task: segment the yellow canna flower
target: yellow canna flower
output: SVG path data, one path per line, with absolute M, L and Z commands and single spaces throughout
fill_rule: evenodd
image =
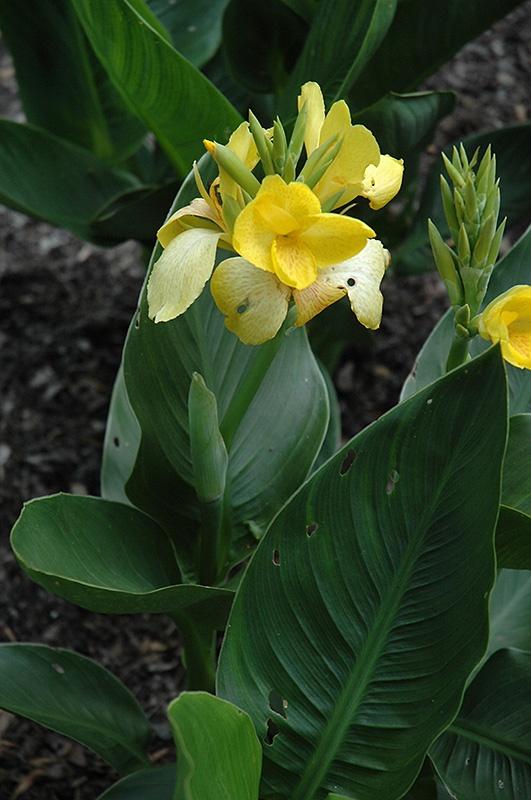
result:
M 525 285 L 517 285 L 498 297 L 488 305 L 479 317 L 479 332 L 482 337 L 494 343 L 500 343 L 503 357 L 506 361 L 516 367 L 524 369 L 531 369 L 531 286 Z
M 365 245 L 368 238 L 375 236 L 374 231 L 362 221 L 333 213 L 322 213 L 319 200 L 309 187 L 299 182 L 286 183 L 279 175 L 272 175 L 265 178 L 255 198 L 243 210 L 236 220 L 233 235 L 234 248 L 246 259 L 260 269 L 275 273 L 284 284 L 302 290 L 309 286 L 317 277 L 318 269 L 338 262 L 357 254 Z
M 375 238 L 375 231 L 359 219 L 329 211 L 360 195 L 367 197 L 373 209 L 381 208 L 399 189 L 402 176 L 402 161 L 381 154 L 377 142 L 366 127 L 352 124 L 347 104 L 338 100 L 326 114 L 321 90 L 316 83 L 306 83 L 301 92 L 299 114 L 289 144 L 279 119 L 272 129 L 264 130 L 253 114 L 233 132 L 226 146 L 205 140 L 205 147 L 217 163 L 219 173 L 207 190 L 195 163 L 194 170 L 199 196 L 170 216 L 157 233 L 164 251 L 154 266 L 147 285 L 149 316 L 156 322 L 168 321 L 184 313 L 199 296 L 209 279 L 216 305 L 225 316 L 226 325 L 246 344 L 259 344 L 275 336 L 285 320 L 291 303 L 297 312 L 295 325 L 303 325 L 328 306 L 347 294 L 354 313 L 364 326 L 375 330 L 380 325 L 383 299 L 379 287 L 389 261 L 389 254 Z M 215 266 L 218 247 L 237 254 Z M 304 144 L 308 157 L 301 170 L 297 167 Z M 252 170 L 262 161 L 262 182 Z
M 308 156 L 319 146 L 334 136 L 341 137 L 341 146 L 335 158 L 313 189 L 323 205 L 336 197 L 332 207 L 337 208 L 350 202 L 358 196 L 368 197 L 371 201 L 371 208 L 380 209 L 395 196 L 401 187 L 403 171 L 403 161 L 395 159 L 390 156 L 381 156 L 378 144 L 372 133 L 364 125 L 352 125 L 350 111 L 344 100 L 336 101 L 325 116 L 324 102 L 321 90 L 316 82 L 308 82 L 302 86 L 301 93 L 298 99 L 299 111 L 304 105 L 308 113 L 305 141 Z

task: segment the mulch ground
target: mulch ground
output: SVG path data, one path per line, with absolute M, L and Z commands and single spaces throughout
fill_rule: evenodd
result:
M 100 457 L 109 398 L 126 330 L 135 305 L 144 272 L 142 250 L 130 242 L 109 252 L 80 242 L 70 235 L 6 210 L 0 210 L 0 607 L 0 640 L 41 642 L 70 648 L 98 660 L 120 677 L 140 700 L 156 727 L 152 750 L 154 760 L 167 760 L 172 750 L 164 710 L 182 683 L 177 636 L 172 623 L 158 616 L 110 617 L 88 613 L 51 596 L 27 579 L 15 563 L 8 544 L 8 533 L 25 499 L 62 490 L 82 494 L 97 494 Z M 445 295 L 436 276 L 428 275 L 404 279 L 388 278 L 385 288 L 386 303 L 383 326 L 367 348 L 349 350 L 336 374 L 345 431 L 349 436 L 393 406 L 418 349 L 445 308 Z M 429 88 L 451 88 L 458 92 L 458 109 L 440 125 L 435 147 L 472 132 L 526 121 L 531 115 L 531 1 L 464 50 L 429 82 Z M 0 800 L 93 800 L 115 777 L 101 760 L 77 745 L 31 723 L 0 713 Z M 0 61 L 0 108 L 5 116 L 21 119 L 11 65 L 5 54 Z

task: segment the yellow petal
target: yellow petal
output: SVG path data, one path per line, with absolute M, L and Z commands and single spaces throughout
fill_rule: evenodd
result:
M 287 237 L 277 236 L 273 243 L 271 252 L 275 274 L 280 280 L 289 286 L 299 289 L 303 289 L 311 284 L 317 276 L 317 267 L 315 258 L 309 248 L 297 237 Z
M 211 276 L 215 261 L 216 249 L 221 233 L 204 229 L 194 228 L 185 231 L 172 239 L 154 266 L 148 282 L 147 291 L 149 317 L 157 323 L 171 320 L 180 315 L 199 297 L 205 284 Z
M 253 169 L 258 162 L 259 156 L 248 122 L 242 122 L 232 134 L 227 144 L 229 148 L 249 169 Z M 238 185 L 224 170 L 220 168 L 220 191 L 222 197 L 227 196 L 236 197 L 237 193 Z
M 369 165 L 378 163 L 380 159 L 380 152 L 378 144 L 372 133 L 362 124 L 348 127 L 343 133 L 343 140 L 341 148 L 334 160 L 314 189 L 322 203 L 343 188 L 344 193 L 336 205 L 337 207 L 351 201 L 361 192 L 363 179 Z M 340 117 L 339 112 L 335 116 Z
M 157 238 L 163 247 L 167 247 L 172 240 L 179 234 L 190 227 L 196 227 L 217 230 L 217 226 L 219 221 L 214 210 L 206 201 L 201 198 L 194 198 L 190 204 L 178 210 L 170 216 L 157 232 Z
M 217 306 L 224 315 L 227 328 L 238 336 L 245 344 L 258 345 L 274 337 L 282 325 L 287 313 L 291 291 L 272 274 L 256 268 L 243 258 L 235 257 L 223 261 L 215 271 L 210 284 L 212 293 Z
M 323 96 L 320 87 L 316 82 L 311 81 L 304 84 L 301 89 L 301 93 L 298 98 L 298 110 L 300 111 L 305 104 L 307 112 L 307 118 L 305 134 L 305 146 L 307 155 L 309 155 L 319 146 L 321 129 L 325 118 L 325 113 Z
M 275 271 L 271 253 L 271 249 L 276 235 L 286 235 L 302 225 L 310 215 L 320 213 L 320 203 L 309 187 L 302 183 L 294 182 L 288 184 L 277 174 L 265 178 L 254 200 L 249 203 L 238 216 L 235 222 L 233 236 L 234 247 L 243 257 L 256 266 L 267 271 Z
M 518 285 L 505 292 L 489 304 L 480 316 L 479 323 L 479 332 L 482 337 L 496 343 L 500 342 L 503 358 L 517 368 L 531 369 L 531 286 L 523 285 Z
M 383 155 L 377 165 L 372 164 L 367 167 L 362 184 L 362 189 L 361 194 L 365 197 L 369 199 L 371 208 L 375 210 L 381 209 L 397 194 L 401 187 L 404 167 L 402 159 L 398 160 L 388 155 Z
M 383 299 L 380 289 L 380 284 L 390 259 L 388 252 L 378 240 L 368 241 L 364 249 L 356 256 L 348 260 L 319 271 L 316 281 L 304 291 L 295 291 L 293 295 L 298 311 L 296 325 L 303 325 L 331 304 L 348 294 L 352 310 L 362 325 L 371 329 L 378 328 L 381 320 Z
M 368 239 L 377 235 L 370 227 L 360 220 L 338 214 L 322 213 L 309 218 L 310 224 L 299 237 L 302 242 L 309 247 L 316 261 L 316 265 L 320 268 L 343 261 L 359 253 L 365 246 Z
M 349 108 L 347 104 L 344 100 L 339 100 L 332 104 L 326 116 L 321 130 L 320 141 L 320 145 L 335 135 L 343 136 L 351 129 L 351 117 Z

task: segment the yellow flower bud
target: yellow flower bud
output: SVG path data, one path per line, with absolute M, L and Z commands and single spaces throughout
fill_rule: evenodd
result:
M 487 306 L 479 318 L 479 332 L 482 337 L 494 343 L 500 343 L 503 357 L 509 363 L 516 367 L 524 369 L 531 369 L 531 286 L 525 285 L 517 285 L 498 297 Z

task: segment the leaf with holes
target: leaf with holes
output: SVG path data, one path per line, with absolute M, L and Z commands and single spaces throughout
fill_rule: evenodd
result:
M 13 529 L 11 539 L 13 551 L 22 567 L 31 578 L 51 592 L 87 609 L 102 613 L 166 613 L 172 615 L 183 611 L 192 619 L 213 628 L 223 629 L 233 596 L 229 590 L 184 583 L 168 536 L 152 519 L 132 507 L 96 498 L 61 494 L 31 501 L 25 505 L 21 515 Z
M 531 797 L 531 717 L 529 710 L 531 703 L 531 653 L 514 650 L 500 650 L 488 660 L 467 690 L 459 715 L 449 728 L 432 746 L 430 755 L 444 782 L 455 796 L 462 800 L 520 800 Z
M 90 748 L 122 774 L 136 770 L 148 764 L 146 748 L 150 734 L 149 723 L 141 708 L 123 684 L 101 666 L 87 658 L 67 650 L 29 644 L 0 644 L 0 707 L 4 709 L 32 720 L 73 739 Z
M 258 548 L 240 586 L 230 618 L 218 672 L 218 692 L 248 712 L 266 746 L 264 752 L 264 787 L 291 800 L 321 800 L 331 791 L 365 800 L 401 798 L 416 778 L 429 745 L 457 714 L 466 679 L 485 651 L 488 634 L 488 597 L 495 575 L 493 536 L 498 510 L 507 413 L 505 374 L 498 350 L 494 349 L 397 407 L 363 431 L 303 485 L 276 518 Z
M 175 797 L 184 800 L 257 800 L 261 773 L 262 751 L 252 723 L 248 715 L 240 709 L 222 699 L 203 692 L 185 692 L 170 704 L 168 712 L 178 755 Z

